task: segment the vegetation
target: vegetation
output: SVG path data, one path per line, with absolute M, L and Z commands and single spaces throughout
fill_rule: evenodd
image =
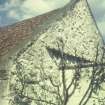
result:
M 35 69 L 30 71 L 26 72 L 25 68 L 22 62 L 18 59 L 23 51 L 18 53 L 16 58 L 14 60 L 16 70 L 10 74 L 15 77 L 15 84 L 11 84 L 10 87 L 12 93 L 10 94 L 12 97 L 10 100 L 11 105 L 30 105 L 34 102 L 34 105 L 68 105 L 73 96 L 75 99 L 75 95 L 77 91 L 82 91 L 81 89 L 82 87 L 81 82 L 85 77 L 89 83 L 87 89 L 80 100 L 78 104 L 79 105 L 86 105 L 89 101 L 91 98 L 93 101 L 93 105 L 105 105 L 105 97 L 100 97 L 100 91 L 105 91 L 104 89 L 105 75 L 105 64 L 104 62 L 105 50 L 103 47 L 102 50 L 102 56 L 100 61 L 98 60 L 99 54 L 99 45 L 97 45 L 97 47 L 96 56 L 94 61 L 88 60 L 83 57 L 78 57 L 75 49 L 75 55 L 71 55 L 69 54 L 64 52 L 65 46 L 65 42 L 61 39 L 59 39 L 57 43 L 58 49 L 52 48 L 46 45 L 46 49 L 54 64 L 56 65 L 57 69 L 54 71 L 50 70 L 54 67 L 49 67 L 49 73 L 44 66 L 43 52 L 42 50 L 39 56 L 40 58 L 40 65 L 38 66 L 36 65 Z M 33 45 L 31 43 L 29 46 Z

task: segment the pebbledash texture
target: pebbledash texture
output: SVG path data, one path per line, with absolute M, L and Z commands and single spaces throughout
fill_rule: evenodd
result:
M 92 74 L 91 72 L 93 68 L 89 67 L 90 68 L 84 67 L 82 68 L 81 77 L 84 79 L 79 80 L 79 75 L 76 74 L 78 70 L 78 65 L 89 64 L 96 62 L 97 49 L 99 49 L 97 62 L 101 62 L 101 54 L 102 56 L 101 48 L 103 45 L 103 41 L 99 31 L 92 15 L 90 9 L 86 0 L 71 0 L 67 5 L 63 7 L 45 14 L 17 23 L 13 25 L 2 28 L 0 28 L 0 80 L 0 105 L 86 105 L 82 103 L 84 103 L 86 99 L 82 99 L 87 89 L 90 82 L 87 75 L 83 72 L 87 71 L 90 78 Z M 87 105 L 93 105 L 92 99 L 90 99 Z M 76 76 L 73 75 L 76 75 L 78 80 L 72 79 Z

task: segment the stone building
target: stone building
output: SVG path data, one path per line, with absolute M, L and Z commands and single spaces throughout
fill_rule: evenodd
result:
M 17 23 L 0 29 L 0 76 L 1 80 L 0 85 L 0 99 L 1 105 L 9 105 L 8 100 L 10 99 L 15 101 L 20 105 L 27 105 L 31 104 L 34 105 L 38 105 L 38 101 L 40 105 L 51 105 L 49 104 L 58 105 L 82 105 L 82 103 L 79 104 L 80 101 L 82 97 L 85 93 L 87 86 L 89 83 L 88 81 L 86 86 L 86 78 L 83 80 L 81 80 L 81 85 L 83 85 L 82 90 L 85 90 L 81 92 L 76 91 L 76 93 L 74 93 L 74 98 L 67 99 L 67 102 L 63 96 L 62 90 L 64 90 L 64 83 L 59 87 L 63 102 L 59 102 L 56 100 L 57 96 L 53 94 L 48 93 L 48 90 L 44 93 L 40 90 L 40 86 L 45 86 L 46 88 L 50 87 L 52 92 L 53 91 L 57 91 L 56 88 L 52 82 L 52 81 L 57 85 L 63 82 L 62 79 L 62 73 L 59 69 L 58 67 L 61 64 L 62 67 L 62 54 L 60 56 L 58 53 L 59 51 L 64 52 L 66 58 L 67 65 L 71 65 L 73 66 L 78 64 L 78 60 L 80 63 L 81 61 L 89 63 L 94 62 L 96 57 L 97 47 L 97 45 L 100 50 L 99 53 L 100 55 L 98 61 L 99 63 L 101 59 L 101 48 L 103 44 L 103 42 L 102 38 L 92 14 L 88 4 L 86 0 L 70 0 L 70 1 L 67 5 L 63 7 L 45 14 L 22 21 Z M 20 97 L 16 95 L 13 89 L 15 88 L 12 87 L 16 87 L 21 90 L 22 84 L 16 82 L 19 78 L 11 74 L 16 74 L 17 66 L 21 65 L 21 69 L 23 68 L 22 72 L 26 74 L 28 79 L 26 80 L 30 80 L 30 78 L 35 82 L 36 79 L 39 85 L 34 87 L 37 91 L 36 95 L 40 95 L 38 100 L 36 96 L 35 97 L 31 89 L 34 86 L 31 82 L 29 86 L 26 86 L 23 100 L 21 99 L 22 104 L 16 101 L 17 96 L 20 100 Z M 66 77 L 65 78 L 67 87 L 73 76 L 74 71 L 66 69 L 65 73 Z M 44 69 L 45 74 L 44 74 L 49 80 L 44 81 L 40 81 L 41 75 L 39 71 Z M 24 99 L 30 99 L 29 103 L 25 103 Z M 29 74 L 30 74 L 32 73 L 35 75 L 31 78 Z M 55 55 L 51 55 L 54 51 Z M 71 89 L 69 92 L 72 92 L 72 86 Z M 56 65 L 55 62 L 59 64 L 59 65 Z M 14 96 L 9 95 L 10 93 Z M 42 102 L 39 102 L 39 98 L 40 100 Z M 42 95 L 46 94 L 46 96 Z M 46 79 L 45 77 L 42 78 Z M 42 99 L 40 99 L 41 97 L 42 96 Z M 45 85 L 42 84 L 45 83 Z M 91 69 L 90 67 L 89 70 Z M 50 78 L 48 77 L 51 76 Z M 34 97 L 35 99 L 32 98 Z

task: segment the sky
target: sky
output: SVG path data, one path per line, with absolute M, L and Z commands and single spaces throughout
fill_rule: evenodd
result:
M 1 27 L 12 24 L 19 21 L 29 18 L 39 15 L 52 10 L 63 6 L 69 2 L 71 0 L 0 0 L 0 27 Z M 99 28 L 104 38 L 105 36 L 105 0 L 88 0 L 90 6 L 96 21 Z

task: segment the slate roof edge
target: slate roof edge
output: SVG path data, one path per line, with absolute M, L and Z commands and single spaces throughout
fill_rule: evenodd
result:
M 72 1 L 68 1 L 70 2 L 68 3 L 62 7 L 60 7 L 51 11 L 41 14 L 37 16 L 32 17 L 27 19 L 25 19 L 21 21 L 19 21 L 10 25 L 6 26 L 0 27 L 0 31 L 1 30 L 5 28 L 9 28 L 15 26 L 20 23 L 20 24 L 26 22 L 26 21 L 35 20 L 37 18 L 43 17 L 44 16 L 48 16 L 54 13 L 56 13 L 56 12 L 65 8 L 71 7 L 71 9 L 75 6 L 73 5 L 77 3 L 76 2 L 80 1 L 78 0 L 70 0 Z

